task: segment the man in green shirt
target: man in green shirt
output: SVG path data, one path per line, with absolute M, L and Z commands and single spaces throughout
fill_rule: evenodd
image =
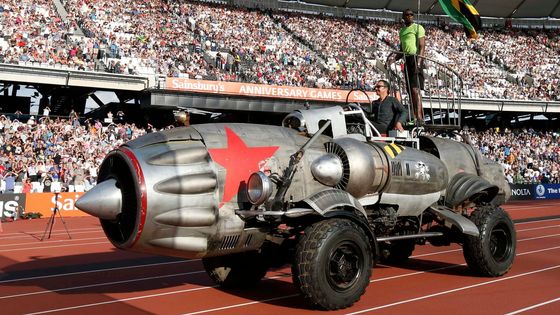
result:
M 420 92 L 424 86 L 423 64 L 424 60 L 425 47 L 425 29 L 420 25 L 413 22 L 414 14 L 412 10 L 406 9 L 403 13 L 402 18 L 405 26 L 401 28 L 399 33 L 401 52 L 403 53 L 389 55 L 388 62 L 389 65 L 398 60 L 404 56 L 405 60 L 405 79 L 408 91 L 411 98 L 414 115 L 418 124 L 423 124 L 424 118 L 422 104 L 422 100 Z

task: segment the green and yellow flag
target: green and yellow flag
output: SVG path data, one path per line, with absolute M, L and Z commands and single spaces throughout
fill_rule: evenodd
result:
M 478 38 L 477 30 L 479 30 L 482 25 L 479 13 L 475 8 L 470 2 L 469 0 L 438 0 L 441 6 L 448 16 L 465 27 L 465 31 L 469 39 L 474 39 Z

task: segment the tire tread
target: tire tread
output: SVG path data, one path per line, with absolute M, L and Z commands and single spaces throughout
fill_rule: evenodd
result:
M 313 281 L 312 271 L 315 266 L 312 262 L 316 261 L 320 253 L 320 249 L 333 233 L 349 228 L 360 232 L 365 239 L 368 246 L 369 253 L 369 259 L 367 271 L 362 277 L 367 277 L 368 281 L 371 276 L 372 261 L 371 256 L 371 249 L 369 240 L 361 228 L 350 220 L 332 219 L 316 223 L 306 228 L 305 231 L 297 245 L 295 261 L 292 267 L 292 271 L 294 284 L 306 298 L 316 305 L 328 310 L 334 310 L 352 306 L 365 292 L 366 286 L 360 289 L 354 300 L 347 301 L 343 304 L 333 302 L 321 287 L 320 284 Z
M 471 214 L 470 219 L 479 229 L 479 237 L 470 236 L 466 236 L 465 242 L 463 246 L 463 254 L 469 268 L 479 275 L 493 277 L 500 276 L 508 272 L 512 265 L 515 254 L 516 238 L 512 220 L 506 212 L 501 208 L 487 205 L 478 208 Z M 492 262 L 492 258 L 487 256 L 484 246 L 485 245 L 483 240 L 489 237 L 495 222 L 501 221 L 505 222 L 511 229 L 513 239 L 513 250 L 511 262 L 506 268 L 497 268 Z

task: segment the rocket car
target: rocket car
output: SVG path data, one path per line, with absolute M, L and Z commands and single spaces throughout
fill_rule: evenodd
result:
M 516 252 L 516 236 L 512 220 L 500 206 L 509 198 L 510 191 L 500 165 L 484 158 L 469 143 L 433 136 L 379 137 L 359 106 L 349 104 L 325 108 L 298 110 L 288 115 L 280 126 L 237 123 L 193 125 L 145 135 L 127 143 L 108 154 L 100 168 L 97 185 L 77 201 L 77 207 L 98 218 L 108 239 L 118 248 L 148 253 L 188 258 L 201 258 L 208 275 L 218 284 L 229 287 L 246 286 L 258 282 L 270 267 L 291 264 L 294 284 L 311 303 L 327 310 L 345 308 L 358 301 L 368 285 L 375 261 L 400 263 L 408 259 L 417 245 L 445 246 L 454 243 L 461 244 L 467 264 L 475 273 L 486 276 L 501 276 L 511 268 Z

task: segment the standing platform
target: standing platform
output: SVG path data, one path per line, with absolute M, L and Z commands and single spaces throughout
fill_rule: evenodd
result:
M 428 129 L 433 129 L 437 130 L 446 129 L 461 129 L 461 99 L 463 88 L 463 81 L 460 75 L 455 71 L 446 65 L 433 59 L 425 57 L 417 56 L 424 59 L 424 85 L 421 91 L 424 116 L 424 127 Z M 393 91 L 395 97 L 400 98 L 402 104 L 408 107 L 409 111 L 409 120 L 414 121 L 410 92 L 407 87 L 407 77 L 406 69 L 401 64 L 397 63 L 388 68 L 388 75 Z

